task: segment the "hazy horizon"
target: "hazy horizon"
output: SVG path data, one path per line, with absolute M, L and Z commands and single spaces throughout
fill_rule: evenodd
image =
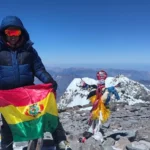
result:
M 73 63 L 71 64 L 67 63 L 69 64 L 45 64 L 46 67 L 51 68 L 55 67 L 64 68 L 75 68 L 73 67 L 78 68 L 92 68 L 96 69 L 97 68 L 112 69 L 117 69 L 130 70 L 145 71 L 146 71 L 150 72 L 150 64 L 148 63 L 146 64 L 142 63 L 144 64 L 140 63 L 107 63 L 91 64 L 79 64 L 75 63 L 77 64 Z

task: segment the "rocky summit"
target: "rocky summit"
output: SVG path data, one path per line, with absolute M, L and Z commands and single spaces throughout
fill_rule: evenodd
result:
M 107 78 L 106 83 L 107 87 L 111 86 L 115 86 L 116 84 L 121 83 L 121 88 L 117 89 L 120 97 L 120 101 L 116 101 L 112 98 L 110 105 L 111 115 L 109 119 L 106 123 L 102 125 L 99 136 L 101 136 L 100 140 L 96 140 L 92 137 L 86 140 L 85 143 L 79 143 L 78 139 L 84 135 L 82 135 L 86 130 L 87 132 L 89 127 L 88 124 L 88 120 L 90 113 L 91 108 L 86 107 L 89 102 L 88 102 L 86 98 L 89 91 L 76 85 L 80 85 L 80 79 L 74 79 L 72 83 L 69 85 L 60 102 L 61 106 L 66 106 L 71 108 L 69 110 L 67 107 L 67 111 L 60 113 L 60 118 L 66 131 L 68 139 L 70 142 L 73 150 L 150 150 L 150 119 L 149 121 L 150 115 L 150 91 L 143 85 L 120 74 L 119 76 Z M 87 78 L 83 78 L 84 81 L 89 84 L 95 84 L 96 82 L 95 80 Z
M 96 140 L 92 137 L 88 139 L 87 139 L 85 143 L 79 143 L 78 140 L 82 135 L 84 131 L 87 131 L 89 127 L 87 123 L 88 122 L 89 114 L 89 110 L 85 110 L 85 108 L 78 108 L 76 107 L 69 110 L 65 112 L 60 113 L 60 118 L 66 132 L 68 139 L 69 140 L 72 147 L 72 150 L 150 150 L 150 104 L 142 103 L 138 103 L 131 106 L 126 104 L 127 103 L 117 103 L 119 104 L 112 103 L 111 106 L 111 116 L 107 123 L 103 124 L 101 130 L 101 132 L 103 136 L 103 141 L 98 141 Z

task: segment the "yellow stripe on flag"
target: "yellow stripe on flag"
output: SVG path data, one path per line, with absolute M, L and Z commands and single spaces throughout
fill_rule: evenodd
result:
M 21 107 L 15 107 L 12 105 L 11 105 L 4 107 L 0 107 L 0 111 L 3 115 L 8 124 L 16 124 L 26 121 L 28 121 L 36 119 L 45 114 L 48 113 L 55 116 L 58 116 L 57 104 L 56 103 L 55 96 L 52 91 L 51 93 L 50 93 L 42 100 L 36 103 L 37 105 L 41 110 L 41 108 L 44 109 L 35 116 L 30 116 L 30 111 L 29 113 L 30 107 L 34 105 L 30 105 Z

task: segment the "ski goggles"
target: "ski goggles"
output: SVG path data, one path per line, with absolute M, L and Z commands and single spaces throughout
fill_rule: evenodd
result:
M 21 34 L 21 30 L 19 29 L 6 29 L 5 32 L 6 35 L 9 36 L 20 36 Z

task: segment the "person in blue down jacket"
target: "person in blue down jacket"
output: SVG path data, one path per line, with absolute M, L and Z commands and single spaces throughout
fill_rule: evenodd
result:
M 46 70 L 37 52 L 33 47 L 33 43 L 30 40 L 30 39 L 29 35 L 22 22 L 18 17 L 14 16 L 7 16 L 2 20 L 0 28 L 0 90 L 5 90 L 34 84 L 34 77 L 36 77 L 44 83 L 52 83 L 55 90 L 57 89 L 57 84 L 52 77 Z M 1 145 L 3 150 L 13 150 L 13 147 L 11 143 L 12 143 L 13 139 L 11 132 L 8 125 L 2 115 L 2 121 L 3 125 L 1 127 Z M 56 144 L 60 150 L 65 150 L 66 145 L 68 145 L 68 141 L 67 143 L 66 138 L 65 132 L 60 122 L 56 130 L 52 135 L 54 140 Z

